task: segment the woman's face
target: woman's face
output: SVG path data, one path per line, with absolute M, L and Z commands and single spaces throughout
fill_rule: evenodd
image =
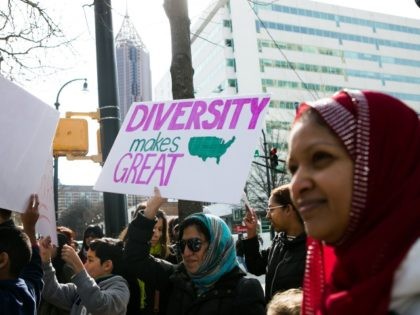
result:
M 159 218 L 153 229 L 153 234 L 150 242 L 152 246 L 155 246 L 159 241 L 162 236 L 163 224 L 163 219 L 161 218 Z
M 351 205 L 353 170 L 353 162 L 339 139 L 326 128 L 311 120 L 305 120 L 296 123 L 291 132 L 289 147 L 288 167 L 292 175 L 291 186 L 291 197 L 304 221 L 306 230 L 309 235 L 318 240 L 323 240 L 329 243 L 337 242 L 343 235 L 348 224 Z
M 269 199 L 268 207 L 266 213 L 266 217 L 270 222 L 276 232 L 280 232 L 282 231 L 286 232 L 287 226 L 287 219 L 286 214 L 285 212 L 288 206 L 284 204 L 280 204 L 276 202 L 274 197 L 272 195 Z
M 87 246 L 88 248 L 90 244 L 93 240 L 100 238 L 98 237 L 97 236 L 93 234 L 89 234 L 85 239 L 85 242 Z
M 203 233 L 199 232 L 195 225 L 191 225 L 184 229 L 181 242 L 184 241 L 186 244 L 184 249 L 182 252 L 183 262 L 187 271 L 190 273 L 194 273 L 198 271 L 199 267 L 201 266 L 203 262 L 209 245 Z M 196 241 L 197 239 L 200 240 L 201 245 L 196 248 L 200 247 L 198 251 L 193 251 L 190 247 L 188 243 Z

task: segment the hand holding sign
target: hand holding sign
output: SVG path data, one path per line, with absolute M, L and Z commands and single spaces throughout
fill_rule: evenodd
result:
M 167 201 L 167 199 L 162 197 L 159 188 L 155 187 L 154 190 L 154 195 L 147 201 L 146 208 L 144 211 L 144 215 L 148 218 L 150 219 L 154 219 L 157 213 L 157 212 L 162 204 Z

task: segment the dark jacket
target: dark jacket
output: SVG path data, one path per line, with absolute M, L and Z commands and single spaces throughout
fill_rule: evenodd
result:
M 211 290 L 198 297 L 195 292 L 193 284 L 187 274 L 183 265 L 180 265 L 170 278 L 173 288 L 169 301 L 167 315 L 181 314 L 196 315 L 223 315 L 236 314 L 240 315 L 245 314 L 265 314 L 265 305 L 260 283 L 255 279 L 244 278 L 245 274 L 237 267 L 219 279 Z
M 42 282 L 43 272 L 41 266 L 41 259 L 39 253 L 39 248 L 33 245 L 32 250 L 32 256 L 28 265 L 26 265 L 19 278 L 11 280 L 0 280 L 0 314 L 12 314 L 16 315 L 31 314 L 31 315 L 36 314 L 37 305 L 40 300 L 40 296 L 43 286 L 43 280 Z
M 193 284 L 186 272 L 183 264 L 174 265 L 149 255 L 150 246 L 149 242 L 155 222 L 142 216 L 138 216 L 130 225 L 128 231 L 128 238 L 125 249 L 126 275 L 129 279 L 137 278 L 143 281 L 150 291 L 158 291 L 160 299 L 159 308 L 160 314 L 175 315 L 204 315 L 208 314 L 215 315 L 254 315 L 265 314 L 265 306 L 263 294 L 260 283 L 255 279 L 246 279 L 243 272 L 237 267 L 222 277 L 209 292 L 197 297 Z M 149 309 L 140 314 L 152 314 L 154 302 L 149 300 Z
M 0 228 L 3 227 L 15 227 L 15 224 L 13 220 L 11 219 L 9 219 L 7 220 L 2 223 L 0 223 Z
M 306 256 L 306 234 L 302 234 L 292 240 L 288 240 L 285 233 L 281 232 L 273 239 L 271 247 L 266 250 L 259 251 L 259 243 L 257 237 L 243 240 L 246 265 L 250 273 L 257 275 L 266 274 L 265 293 L 266 301 L 269 301 L 276 292 L 286 290 L 292 288 L 298 288 L 302 287 Z

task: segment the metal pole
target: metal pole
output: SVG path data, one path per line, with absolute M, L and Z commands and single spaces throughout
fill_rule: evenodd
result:
M 54 177 L 53 182 L 55 214 L 56 221 L 58 218 L 58 211 L 59 213 L 58 204 L 58 157 L 54 157 Z M 60 104 L 59 101 L 59 97 L 63 89 L 69 84 L 75 81 L 77 81 L 84 80 L 85 82 L 83 86 L 85 90 L 87 87 L 87 78 L 77 78 L 68 81 L 62 85 L 58 92 L 56 96 L 56 100 L 54 104 L 57 111 L 59 111 Z
M 109 153 L 120 127 L 120 118 L 118 102 L 118 95 L 116 77 L 115 48 L 112 21 L 111 0 L 94 0 L 95 16 L 95 23 L 96 43 L 97 65 L 98 92 L 100 116 L 100 127 L 103 161 L 105 161 Z M 116 237 L 127 224 L 126 196 L 121 194 L 107 193 L 103 193 L 104 199 L 105 231 L 108 236 Z
M 269 157 L 267 147 L 266 138 L 264 130 L 262 130 L 263 137 L 264 155 L 266 157 L 265 160 L 266 173 L 267 181 L 267 189 L 268 187 L 267 195 L 269 199 L 271 192 L 271 190 L 270 175 L 268 161 Z

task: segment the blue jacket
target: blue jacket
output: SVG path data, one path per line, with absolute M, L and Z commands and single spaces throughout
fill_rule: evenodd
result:
M 26 265 L 19 278 L 11 280 L 0 280 L 0 314 L 12 314 L 16 315 L 31 314 L 31 315 L 36 314 L 36 310 L 40 300 L 40 297 L 43 286 L 43 280 L 42 282 L 43 273 L 41 265 L 41 259 L 39 253 L 39 248 L 36 246 L 32 246 L 32 256 L 28 265 Z

